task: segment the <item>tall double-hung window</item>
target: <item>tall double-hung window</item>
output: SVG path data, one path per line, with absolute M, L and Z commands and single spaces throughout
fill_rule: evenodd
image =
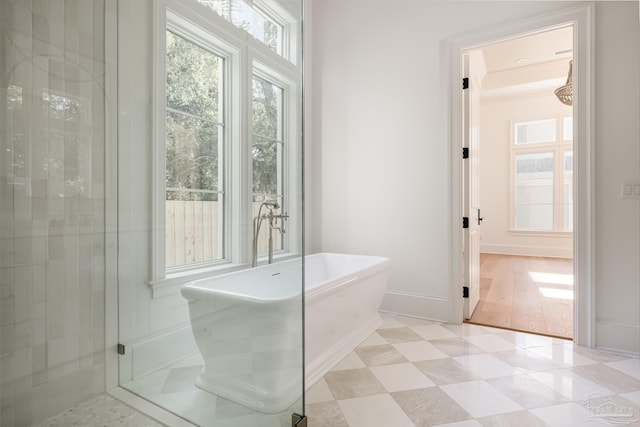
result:
M 513 172 L 512 176 L 513 198 L 512 229 L 518 231 L 570 232 L 573 228 L 573 154 L 572 117 L 556 117 L 541 120 L 521 121 L 513 124 L 512 156 Z
M 157 132 L 155 150 L 154 252 L 154 283 L 175 277 L 240 267 L 251 262 L 252 240 L 250 224 L 261 202 L 276 201 L 281 212 L 290 214 L 286 233 L 276 233 L 274 245 L 275 256 L 298 252 L 296 231 L 299 221 L 295 213 L 299 189 L 297 165 L 298 147 L 293 141 L 299 133 L 299 120 L 296 103 L 300 88 L 300 74 L 296 56 L 297 20 L 276 2 L 256 0 L 250 4 L 239 0 L 158 0 L 160 4 L 157 29 L 159 75 L 156 79 Z M 263 256 L 266 249 L 267 236 L 260 236 L 258 256 Z
M 209 262 L 225 258 L 224 243 L 225 228 L 224 159 L 223 153 L 225 104 L 224 99 L 224 59 L 213 52 L 184 37 L 167 30 L 165 34 L 166 38 L 166 112 L 165 135 L 165 267 L 170 268 Z

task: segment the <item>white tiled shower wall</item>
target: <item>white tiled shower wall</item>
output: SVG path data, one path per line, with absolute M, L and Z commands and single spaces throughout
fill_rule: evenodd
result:
M 104 24 L 104 0 L 1 0 L 0 5 L 0 410 L 0 426 L 28 426 L 105 390 L 105 239 Z

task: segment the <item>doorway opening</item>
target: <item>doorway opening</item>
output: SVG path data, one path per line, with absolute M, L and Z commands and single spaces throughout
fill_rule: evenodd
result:
M 463 80 L 465 76 L 464 57 L 467 52 L 498 42 L 524 37 L 570 26 L 573 30 L 573 251 L 574 296 L 573 305 L 573 340 L 575 344 L 590 347 L 595 346 L 595 293 L 594 288 L 595 266 L 595 190 L 593 160 L 595 154 L 594 141 L 594 80 L 593 5 L 586 4 L 535 17 L 528 18 L 457 37 L 449 42 L 451 79 L 450 83 L 450 115 L 451 125 L 449 201 L 451 214 L 449 247 L 450 251 L 450 275 L 449 295 L 450 307 L 449 322 L 457 324 L 464 322 L 465 288 L 470 285 L 469 276 L 475 274 L 479 280 L 479 257 L 467 257 L 468 231 L 463 227 L 465 214 L 469 214 L 468 208 L 462 204 L 467 197 L 463 171 L 471 162 L 463 160 L 465 148 L 473 155 L 468 147 L 467 135 L 463 134 L 466 119 L 464 98 L 469 91 L 463 90 Z M 467 217 L 469 225 L 475 224 L 482 217 L 478 211 Z M 474 266 L 466 262 L 466 258 L 478 260 Z
M 464 262 L 467 266 L 464 314 L 465 322 L 570 339 L 573 338 L 574 318 L 573 235 L 573 151 L 573 106 L 564 96 L 561 100 L 555 92 L 571 80 L 573 53 L 573 24 L 517 37 L 509 38 L 464 51 L 462 60 L 467 78 L 463 102 L 465 114 L 463 136 L 470 155 L 463 166 L 463 209 L 466 219 Z

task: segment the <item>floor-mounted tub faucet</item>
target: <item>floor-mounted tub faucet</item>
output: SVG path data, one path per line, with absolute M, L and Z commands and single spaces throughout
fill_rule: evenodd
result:
M 259 233 L 261 226 L 263 220 L 267 219 L 269 223 L 268 257 L 268 263 L 271 264 L 273 260 L 273 230 L 276 230 L 283 234 L 286 232 L 283 225 L 284 220 L 288 219 L 289 215 L 285 212 L 280 214 L 274 214 L 273 210 L 281 208 L 280 207 L 277 201 L 266 201 L 260 204 L 257 216 L 253 220 L 253 238 L 252 267 L 257 266 L 258 240 Z M 268 208 L 268 213 L 262 214 L 263 207 Z M 280 218 L 280 224 L 278 227 L 277 222 Z

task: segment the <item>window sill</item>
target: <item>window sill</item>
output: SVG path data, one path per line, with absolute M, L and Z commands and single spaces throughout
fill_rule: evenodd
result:
M 245 263 L 227 263 L 225 264 L 183 271 L 168 274 L 163 278 L 148 282 L 152 290 L 152 298 L 158 298 L 180 293 L 181 287 L 186 283 L 196 280 L 251 268 L 251 264 Z M 273 255 L 274 262 L 283 261 L 289 259 L 295 258 L 300 256 L 300 254 L 287 252 Z M 267 265 L 267 256 L 258 258 L 258 266 Z
M 251 264 L 240 264 L 229 263 L 221 265 L 206 267 L 167 274 L 164 278 L 150 281 L 149 284 L 152 289 L 152 297 L 157 298 L 179 293 L 182 285 L 191 281 L 241 270 L 249 268 Z
M 533 230 L 526 230 L 510 229 L 508 234 L 515 236 L 541 237 L 550 237 L 565 238 L 569 238 L 573 236 L 573 232 L 569 231 L 555 231 Z

